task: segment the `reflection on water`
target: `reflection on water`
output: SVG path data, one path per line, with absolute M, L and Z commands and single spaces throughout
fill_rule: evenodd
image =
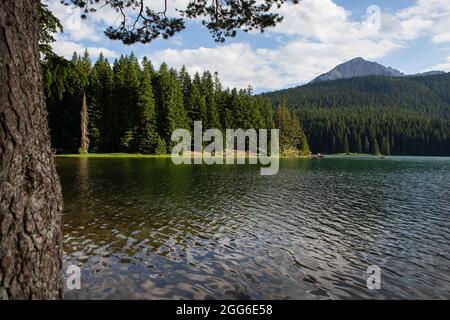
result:
M 176 298 L 199 299 L 248 299 L 421 298 L 448 298 L 450 294 L 450 159 L 426 158 L 355 159 L 329 158 L 321 161 L 289 159 L 281 160 L 279 173 L 274 176 L 260 176 L 258 167 L 249 165 L 223 166 L 174 166 L 169 159 L 60 159 L 57 163 L 62 182 L 65 201 L 64 224 L 65 265 L 78 264 L 82 269 L 81 290 L 66 290 L 65 299 L 87 298 L 92 299 L 117 298 L 144 299 Z M 381 269 L 381 290 L 368 290 L 366 286 L 368 265 L 379 265 Z

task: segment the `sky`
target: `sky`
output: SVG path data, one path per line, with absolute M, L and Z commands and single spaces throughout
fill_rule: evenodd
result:
M 164 61 L 171 67 L 180 68 L 184 65 L 191 74 L 207 70 L 218 73 L 225 87 L 247 88 L 250 84 L 256 93 L 297 86 L 308 82 L 339 64 L 356 57 L 361 57 L 399 70 L 407 74 L 436 70 L 450 71 L 450 0 L 301 0 L 298 5 L 287 1 L 278 11 L 284 18 L 280 24 L 263 32 L 239 32 L 235 38 L 230 38 L 223 44 L 215 43 L 208 30 L 197 20 L 187 22 L 185 30 L 168 40 L 159 39 L 148 44 L 123 45 L 120 41 L 111 41 L 103 33 L 107 26 L 117 25 L 118 13 L 107 7 L 102 8 L 84 20 L 80 19 L 80 9 L 63 6 L 59 0 L 45 0 L 51 10 L 62 22 L 65 32 L 57 34 L 53 48 L 57 54 L 71 58 L 74 51 L 81 53 L 87 48 L 92 59 L 96 59 L 101 51 L 112 62 L 121 55 L 133 53 L 140 59 L 147 56 L 157 68 Z M 169 14 L 176 17 L 175 8 L 184 8 L 189 0 L 168 0 Z M 144 0 L 153 8 L 162 7 L 163 0 Z

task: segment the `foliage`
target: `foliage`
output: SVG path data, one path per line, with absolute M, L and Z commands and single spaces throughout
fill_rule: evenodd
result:
M 49 9 L 48 11 L 47 5 L 39 1 L 38 11 L 39 27 L 39 49 L 41 53 L 45 56 L 49 56 L 54 55 L 51 47 L 51 43 L 55 42 L 55 37 L 54 39 L 53 34 L 59 31 L 63 33 L 63 28 L 58 18 L 57 19 Z
M 213 76 L 210 72 L 196 73 L 192 80 L 185 67 L 178 72 L 164 64 L 156 72 L 148 59 L 144 58 L 141 66 L 133 54 L 121 57 L 115 61 L 112 67 L 102 54 L 92 67 L 86 51 L 81 58 L 75 53 L 71 63 L 71 74 L 63 84 L 72 90 L 62 91 L 61 99 L 56 99 L 51 93 L 56 82 L 49 82 L 47 102 L 53 147 L 60 152 L 76 152 L 80 144 L 80 110 L 84 93 L 87 95 L 89 134 L 89 152 L 135 152 L 147 154 L 164 154 L 170 151 L 172 145 L 171 136 L 174 130 L 180 128 L 192 130 L 194 121 L 202 121 L 204 130 L 210 128 L 229 129 L 271 129 L 275 127 L 271 105 L 268 100 L 252 96 L 251 90 L 223 89 L 217 74 Z M 290 148 L 308 153 L 309 147 L 296 115 L 288 112 L 288 121 L 278 122 L 283 127 L 282 132 L 291 136 L 287 142 Z M 51 72 L 53 65 L 44 60 L 43 65 Z M 281 148 L 288 149 L 282 141 Z
M 345 152 L 404 155 L 437 155 L 446 156 L 450 155 L 450 74 L 432 76 L 395 78 L 381 77 L 364 77 L 310 84 L 300 87 L 263 94 L 262 97 L 270 99 L 275 106 L 284 103 L 289 110 L 294 110 L 300 117 L 302 126 L 307 136 L 312 151 L 324 153 L 341 153 Z
M 110 25 L 104 33 L 111 39 L 120 40 L 125 44 L 130 44 L 138 42 L 147 43 L 160 37 L 167 39 L 185 28 L 185 19 L 201 19 L 202 23 L 210 32 L 216 41 L 223 42 L 226 37 L 234 37 L 239 29 L 244 31 L 259 30 L 263 32 L 267 27 L 272 27 L 281 22 L 282 17 L 270 10 L 282 5 L 285 0 L 265 0 L 261 1 L 253 0 L 216 0 L 212 1 L 202 0 L 193 0 L 188 3 L 185 8 L 175 8 L 182 15 L 178 17 L 171 17 L 166 14 L 169 9 L 170 2 L 163 0 L 158 4 L 152 3 L 151 7 L 146 6 L 143 0 L 61 0 L 66 5 L 74 5 L 83 9 L 82 19 L 108 5 L 118 12 L 118 25 Z M 155 9 L 160 4 L 164 5 L 162 10 Z M 294 0 L 294 4 L 299 0 Z

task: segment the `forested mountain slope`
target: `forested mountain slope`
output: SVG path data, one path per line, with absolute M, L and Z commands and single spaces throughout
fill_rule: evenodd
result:
M 288 108 L 297 111 L 313 152 L 334 153 L 344 152 L 375 153 L 406 155 L 443 155 L 450 156 L 450 74 L 446 74 L 417 77 L 389 77 L 371 76 L 312 83 L 299 87 L 261 94 L 261 96 L 270 99 L 273 105 L 285 104 Z
M 288 107 L 295 108 L 321 107 L 326 108 L 346 108 L 375 107 L 402 108 L 440 116 L 450 116 L 450 73 L 440 75 L 435 75 L 420 77 L 387 77 L 377 76 L 359 77 L 332 81 L 312 83 L 294 88 L 265 93 L 261 95 L 270 99 L 274 104 L 278 104 L 284 96 Z

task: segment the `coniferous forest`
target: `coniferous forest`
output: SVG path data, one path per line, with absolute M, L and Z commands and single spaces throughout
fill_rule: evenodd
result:
M 140 64 L 134 55 L 120 57 L 112 65 L 101 55 L 93 65 L 87 51 L 82 55 L 74 54 L 72 61 L 50 56 L 42 62 L 45 76 L 47 106 L 53 147 L 59 153 L 100 153 L 121 152 L 151 154 L 169 153 L 172 146 L 171 133 L 177 128 L 193 129 L 193 121 L 202 121 L 204 128 L 280 129 L 280 149 L 287 154 L 289 149 L 301 154 L 316 153 L 353 153 L 399 155 L 427 155 L 450 156 L 450 75 L 396 78 L 380 77 L 365 77 L 317 83 L 255 96 L 250 88 L 243 90 L 223 88 L 217 73 L 205 72 L 191 76 L 186 69 L 176 70 L 163 63 L 157 70 L 148 59 L 144 58 Z
M 146 57 L 140 63 L 134 55 L 122 56 L 111 65 L 102 54 L 93 65 L 86 50 L 83 55 L 74 54 L 71 62 L 58 57 L 50 56 L 42 62 L 44 73 L 46 98 L 53 148 L 59 153 L 110 153 L 121 152 L 151 154 L 161 154 L 170 153 L 172 145 L 171 134 L 177 127 L 192 130 L 194 121 L 202 121 L 203 129 L 216 128 L 221 130 L 230 129 L 271 129 L 276 127 L 280 129 L 280 148 L 282 152 L 309 154 L 309 146 L 297 116 L 284 107 L 280 107 L 273 112 L 271 102 L 267 99 L 253 96 L 251 87 L 245 90 L 223 88 L 217 73 L 213 74 L 207 71 L 190 76 L 184 67 L 178 71 L 163 63 L 157 70 Z
M 299 87 L 262 94 L 261 96 L 270 99 L 274 106 L 285 105 L 291 110 L 295 111 L 300 119 L 312 152 L 331 153 L 345 153 L 349 152 L 394 155 L 407 155 L 450 156 L 450 74 L 421 77 L 377 77 L 373 76 L 314 83 Z

